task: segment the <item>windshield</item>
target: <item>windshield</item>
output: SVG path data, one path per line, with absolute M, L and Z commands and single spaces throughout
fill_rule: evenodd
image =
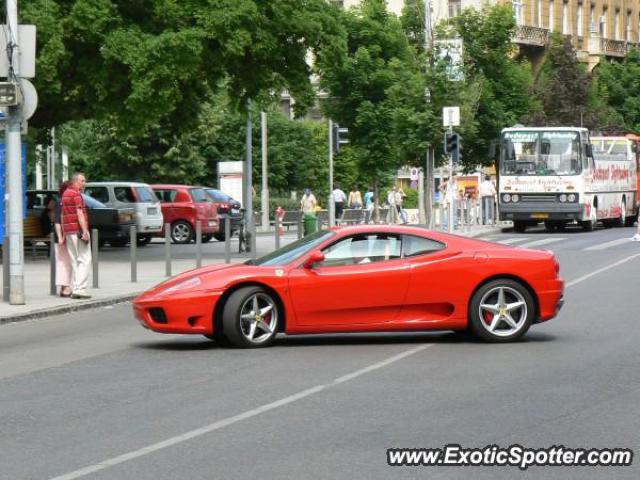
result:
M 299 258 L 330 237 L 336 234 L 327 230 L 314 233 L 281 248 L 256 260 L 246 262 L 255 265 L 269 266 L 286 265 Z
M 504 133 L 502 140 L 500 173 L 504 175 L 526 175 L 539 176 L 562 175 L 576 175 L 581 173 L 580 154 L 581 143 L 578 132 L 564 131 L 514 131 Z

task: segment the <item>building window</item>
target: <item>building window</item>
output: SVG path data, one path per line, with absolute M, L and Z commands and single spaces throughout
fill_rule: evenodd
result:
M 625 38 L 628 42 L 632 41 L 631 17 L 632 11 L 628 10 L 626 15 L 625 24 Z
M 614 37 L 617 41 L 621 39 L 620 30 L 620 14 L 619 10 L 615 10 L 614 21 Z
M 595 33 L 598 31 L 598 27 L 596 23 L 595 14 L 595 7 L 592 3 L 590 7 L 589 24 L 589 28 L 591 33 Z
M 582 3 L 577 5 L 576 20 L 576 32 L 577 36 L 583 36 L 583 7 Z
M 523 7 L 522 3 L 518 0 L 512 0 L 512 6 L 516 23 L 518 25 L 522 25 L 523 23 Z
M 537 23 L 538 27 L 542 28 L 544 26 L 543 21 L 543 11 L 542 0 L 537 0 Z
M 554 30 L 554 2 L 555 1 L 551 0 L 549 2 L 549 29 L 552 33 Z
M 562 34 L 567 35 L 571 34 L 570 28 L 569 15 L 569 6 L 567 1 L 566 0 L 563 2 L 562 13 Z
M 600 36 L 603 38 L 607 38 L 607 29 L 608 11 L 607 6 L 603 7 L 603 13 L 600 19 Z
M 461 11 L 461 0 L 448 0 L 448 10 L 449 18 L 452 18 L 457 16 L 460 15 Z

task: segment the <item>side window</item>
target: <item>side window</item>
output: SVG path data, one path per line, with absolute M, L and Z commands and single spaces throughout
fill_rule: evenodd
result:
M 409 257 L 426 254 L 439 251 L 445 248 L 444 244 L 440 242 L 426 238 L 412 235 L 405 235 L 403 238 L 403 243 L 404 257 Z
M 156 197 L 163 203 L 169 203 L 173 202 L 176 196 L 176 191 L 174 190 L 154 190 Z
M 339 266 L 358 265 L 400 258 L 401 252 L 401 244 L 400 239 L 397 235 L 377 233 L 352 236 L 342 240 L 324 249 L 325 259 L 319 266 Z
M 86 187 L 84 192 L 96 200 L 105 204 L 109 202 L 109 195 L 107 187 Z
M 125 203 L 134 203 L 137 201 L 131 187 L 114 187 L 114 195 L 117 201 Z
M 210 200 L 205 193 L 203 189 L 191 189 L 190 192 L 191 197 L 193 201 L 193 202 L 198 203 L 205 202 L 209 202 Z

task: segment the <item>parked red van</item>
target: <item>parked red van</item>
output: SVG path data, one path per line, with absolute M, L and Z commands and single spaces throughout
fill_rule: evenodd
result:
M 215 205 L 202 187 L 166 184 L 156 184 L 150 186 L 160 201 L 165 224 L 169 223 L 171 227 L 170 235 L 173 243 L 185 244 L 195 240 L 196 222 L 200 220 L 202 231 L 202 242 L 208 242 L 219 230 L 218 212 Z M 164 236 L 164 227 L 162 234 Z

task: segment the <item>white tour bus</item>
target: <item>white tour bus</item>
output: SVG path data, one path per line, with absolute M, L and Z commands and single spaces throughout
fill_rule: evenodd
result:
M 562 127 L 516 127 L 503 129 L 500 144 L 499 173 L 499 208 L 500 220 L 513 220 L 515 231 L 522 232 L 529 226 L 543 221 L 548 230 L 563 229 L 567 223 L 577 222 L 587 231 L 593 230 L 597 222 L 601 221 L 605 227 L 632 225 L 637 215 L 638 193 L 638 162 L 636 150 L 637 138 L 632 136 L 624 137 L 594 137 L 590 142 L 589 131 L 584 128 Z

